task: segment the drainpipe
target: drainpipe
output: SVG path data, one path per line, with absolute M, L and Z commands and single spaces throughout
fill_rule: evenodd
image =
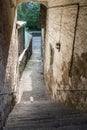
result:
M 77 12 L 75 24 L 74 36 L 73 40 L 72 53 L 70 66 L 69 72 L 69 76 L 72 77 L 72 69 L 74 58 L 74 53 L 75 47 L 76 35 L 78 23 L 79 13 L 80 8 L 78 3 L 77 5 Z

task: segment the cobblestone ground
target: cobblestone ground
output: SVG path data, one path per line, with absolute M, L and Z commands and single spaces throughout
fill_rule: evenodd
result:
M 34 37 L 33 40 L 33 54 L 31 58 L 28 62 L 22 76 L 20 83 L 20 91 L 21 95 L 20 102 L 17 104 L 15 106 L 13 110 L 10 114 L 9 116 L 5 127 L 4 130 L 87 130 L 87 113 L 83 113 L 79 111 L 68 107 L 61 104 L 57 104 L 50 100 L 49 96 L 48 95 L 47 90 L 44 83 L 43 78 L 43 67 L 41 55 L 41 38 L 39 37 Z

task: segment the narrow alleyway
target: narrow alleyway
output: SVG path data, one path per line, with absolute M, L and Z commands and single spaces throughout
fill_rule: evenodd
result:
M 74 110 L 61 104 L 57 104 L 52 101 L 49 97 L 46 87 L 43 80 L 43 66 L 41 56 L 41 37 L 33 37 L 33 54 L 31 58 L 28 62 L 22 76 L 20 83 L 20 88 L 21 98 L 19 103 L 17 104 L 16 105 L 13 110 L 9 116 L 5 127 L 4 130 L 87 130 L 87 114 L 79 112 L 80 111 Z

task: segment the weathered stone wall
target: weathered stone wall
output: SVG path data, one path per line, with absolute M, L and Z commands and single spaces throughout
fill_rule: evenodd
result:
M 51 1 L 47 4 L 49 5 L 47 12 L 46 38 L 45 49 L 45 56 L 44 75 L 46 82 L 47 85 L 51 95 L 56 101 L 68 104 L 79 109 L 87 110 L 87 60 L 87 45 L 86 47 L 87 41 L 87 1 L 85 0 L 81 1 L 81 0 L 54 0 L 49 0 Z
M 7 94 L 15 91 L 17 91 L 18 81 L 18 45 L 16 39 L 16 21 L 15 23 L 16 19 L 15 7 L 11 8 L 11 6 L 9 0 L 0 0 L 0 111 L 2 119 L 3 120 L 6 116 L 9 111 L 14 103 L 15 94 Z

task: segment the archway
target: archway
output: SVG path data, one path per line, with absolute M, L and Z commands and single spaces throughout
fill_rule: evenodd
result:
M 42 1 L 44 0 L 33 0 L 33 2 L 37 2 L 44 5 L 44 6 L 48 7 L 48 1 L 46 0 Z M 17 6 L 18 4 L 22 4 L 24 2 L 31 2 L 31 0 L 17 0 L 17 4 L 16 2 Z

